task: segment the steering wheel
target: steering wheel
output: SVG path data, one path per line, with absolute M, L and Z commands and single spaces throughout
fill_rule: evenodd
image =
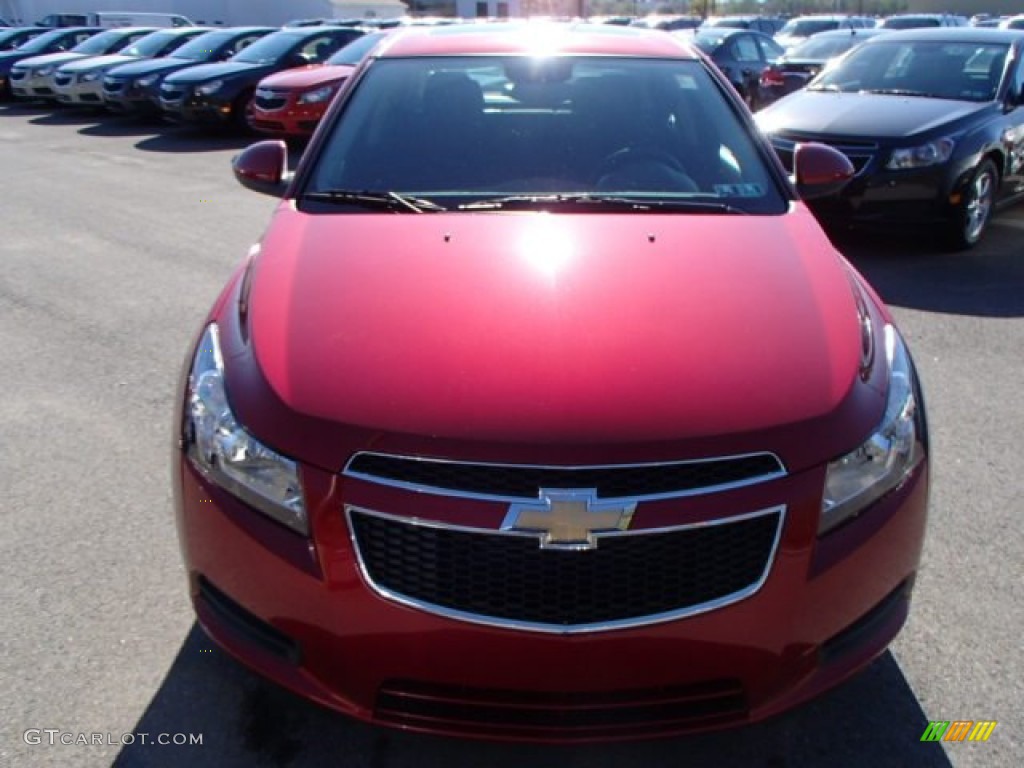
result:
M 624 183 L 640 183 L 646 186 L 650 185 L 670 191 L 696 191 L 697 187 L 678 158 L 674 154 L 657 147 L 631 145 L 617 150 L 608 155 L 599 163 L 595 178 L 597 188 L 615 188 Z

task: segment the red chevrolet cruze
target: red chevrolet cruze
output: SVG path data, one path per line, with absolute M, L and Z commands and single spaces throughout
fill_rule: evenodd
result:
M 257 86 L 247 118 L 249 126 L 258 132 L 292 138 L 307 137 L 313 133 L 334 97 L 362 59 L 389 33 L 383 30 L 365 35 L 344 46 L 324 63 L 276 73 L 261 80 Z
M 247 186 L 284 195 L 266 232 L 231 278 L 199 331 L 181 382 L 174 475 L 178 524 L 195 611 L 209 636 L 253 669 L 304 696 L 364 720 L 408 729 L 491 738 L 564 741 L 634 738 L 747 723 L 782 711 L 846 679 L 884 651 L 906 619 L 926 525 L 928 441 L 920 387 L 906 346 L 880 299 L 829 242 L 801 199 L 834 192 L 853 175 L 846 157 L 821 145 L 800 146 L 790 180 L 728 83 L 704 56 L 664 33 L 584 25 L 508 24 L 410 29 L 393 35 L 357 68 L 291 176 L 282 141 L 262 141 L 235 158 L 235 175 Z

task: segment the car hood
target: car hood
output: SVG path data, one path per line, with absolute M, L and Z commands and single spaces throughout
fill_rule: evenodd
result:
M 271 88 L 281 90 L 301 90 L 344 80 L 354 71 L 355 67 L 347 65 L 328 66 L 322 65 L 315 65 L 307 67 L 288 70 L 270 75 L 260 81 L 260 88 Z
M 818 463 L 849 450 L 866 437 L 860 371 L 861 335 L 848 269 L 806 209 L 798 203 L 788 216 L 647 216 L 515 214 L 304 215 L 286 201 L 278 210 L 250 276 L 247 353 L 226 349 L 228 388 L 241 422 L 281 451 L 335 471 L 347 456 L 339 425 L 371 435 L 410 435 L 445 442 L 529 446 L 534 458 L 547 446 L 610 446 L 723 440 L 728 449 L 775 450 L 791 466 Z M 876 391 L 866 432 L 879 420 L 884 405 Z
M 195 61 L 170 57 L 157 59 L 133 59 L 128 63 L 118 65 L 117 69 L 109 74 L 119 77 L 140 77 L 151 74 L 156 74 L 197 66 Z
M 140 57 L 113 54 L 111 55 L 94 56 L 83 60 L 77 60 L 64 65 L 60 68 L 67 73 L 72 73 L 88 71 L 107 68 L 135 61 Z
M 222 78 L 227 78 L 244 73 L 250 73 L 257 70 L 263 69 L 268 66 L 242 62 L 217 62 L 213 63 L 195 65 L 168 77 L 167 82 L 187 83 L 195 83 Z
M 88 54 L 75 53 L 69 52 L 60 52 L 27 58 L 18 62 L 18 67 L 35 69 L 50 65 L 61 65 L 67 62 L 88 58 Z
M 863 93 L 841 93 L 803 90 L 794 93 L 757 113 L 755 119 L 762 130 L 768 133 L 803 133 L 819 135 L 882 138 L 900 138 L 925 133 L 991 108 L 992 104 L 927 98 Z

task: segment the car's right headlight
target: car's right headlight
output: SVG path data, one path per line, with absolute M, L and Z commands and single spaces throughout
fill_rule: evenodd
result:
M 887 405 L 882 421 L 873 434 L 855 450 L 828 464 L 818 533 L 821 535 L 861 513 L 864 509 L 901 483 L 915 467 L 920 459 L 918 425 L 920 403 L 917 399 L 913 367 L 905 345 L 893 326 L 887 324 L 884 329 L 884 342 L 889 374 Z
M 217 326 L 211 323 L 205 330 L 195 352 L 189 378 L 184 417 L 184 445 L 190 460 L 209 479 L 251 506 L 301 534 L 309 534 L 308 518 L 301 490 L 296 462 L 278 453 L 249 434 L 238 422 L 230 408 L 224 382 L 224 368 Z
M 196 93 L 206 96 L 212 95 L 221 89 L 224 85 L 224 79 L 218 79 L 203 84 L 195 88 Z

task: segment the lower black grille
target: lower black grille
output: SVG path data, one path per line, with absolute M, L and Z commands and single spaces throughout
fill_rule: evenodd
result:
M 126 84 L 124 81 L 106 80 L 103 85 L 103 91 L 110 93 L 119 93 L 123 91 Z
M 758 586 L 769 567 L 782 517 L 779 509 L 716 524 L 653 532 L 599 537 L 596 549 L 570 551 L 539 548 L 538 537 L 430 526 L 350 509 L 349 518 L 365 572 L 375 587 L 408 599 L 423 608 L 442 613 L 459 612 L 482 622 L 528 624 L 539 630 L 558 631 L 580 626 L 635 622 L 673 616 L 740 599 Z
M 579 692 L 541 692 L 480 689 L 410 681 L 389 681 L 378 692 L 374 717 L 386 722 L 463 734 L 500 733 L 506 736 L 594 739 L 631 737 L 676 732 L 689 728 L 739 720 L 747 714 L 746 696 L 740 683 L 734 680 L 717 680 L 683 686 L 601 693 Z
M 705 491 L 727 485 L 763 481 L 781 475 L 784 469 L 777 457 L 766 453 L 695 461 L 632 465 L 564 467 L 471 463 L 365 453 L 358 453 L 350 462 L 344 473 L 374 482 L 435 488 L 454 492 L 504 498 L 538 499 L 542 488 L 593 488 L 599 498 L 639 497 Z

